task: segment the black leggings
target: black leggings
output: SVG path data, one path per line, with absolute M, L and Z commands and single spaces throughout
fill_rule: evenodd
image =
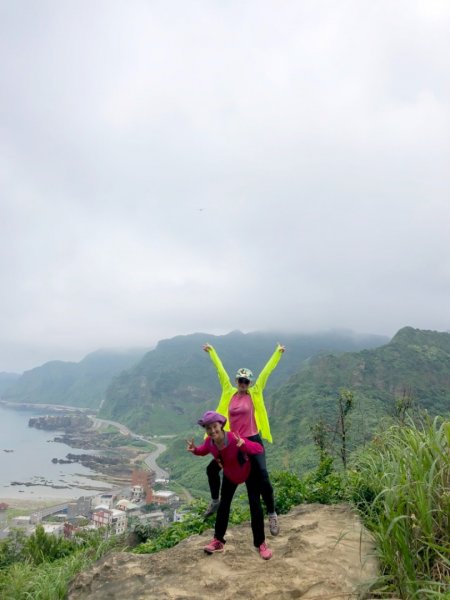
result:
M 259 547 L 265 540 L 264 523 L 263 513 L 260 498 L 261 491 L 259 478 L 251 472 L 246 482 L 248 496 L 251 514 L 251 524 L 253 535 L 253 542 L 255 547 Z M 217 513 L 215 527 L 215 538 L 225 544 L 224 536 L 226 532 L 228 524 L 231 504 L 233 497 L 238 485 L 232 482 L 224 475 L 223 477 L 220 504 Z
M 269 478 L 266 464 L 265 451 L 261 454 L 255 455 L 249 455 L 252 467 L 251 472 L 259 481 L 260 492 L 268 513 L 270 514 L 275 512 L 274 494 L 272 485 Z M 212 499 L 218 499 L 220 492 L 220 474 L 221 468 L 216 460 L 212 460 L 208 465 L 206 470 Z M 246 438 L 251 441 L 255 441 L 263 445 L 260 434 Z

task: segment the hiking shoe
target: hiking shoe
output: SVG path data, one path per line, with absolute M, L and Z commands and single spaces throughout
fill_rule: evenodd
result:
M 271 535 L 276 536 L 279 534 L 280 530 L 278 521 L 278 517 L 276 513 L 273 513 L 275 514 L 269 515 L 269 528 Z
M 205 553 L 210 554 L 212 554 L 218 552 L 223 552 L 224 550 L 224 543 L 221 542 L 215 538 L 213 538 L 213 540 L 207 545 L 204 548 Z
M 272 556 L 273 554 L 271 550 L 270 550 L 265 542 L 263 542 L 259 547 L 258 549 L 260 557 L 265 560 L 269 560 Z
M 203 514 L 203 518 L 207 519 L 210 515 L 211 516 L 217 512 L 220 502 L 220 500 L 211 500 L 210 504 L 206 510 Z

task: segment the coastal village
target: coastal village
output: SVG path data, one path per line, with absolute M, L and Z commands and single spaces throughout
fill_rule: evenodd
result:
M 143 469 L 136 469 L 132 472 L 129 486 L 90 496 L 83 496 L 73 501 L 69 501 L 37 510 L 28 515 L 14 516 L 8 523 L 5 519 L 0 525 L 0 539 L 7 537 L 13 528 L 20 528 L 27 536 L 35 532 L 37 525 L 42 525 L 46 533 L 58 536 L 71 537 L 79 531 L 103 528 L 108 535 L 120 535 L 133 530 L 138 523 L 155 527 L 161 527 L 173 521 L 181 521 L 184 513 L 179 510 L 180 498 L 176 493 L 168 489 L 169 480 L 155 477 L 154 471 Z M 0 512 L 5 512 L 10 506 L 6 503 L 0 503 Z
M 38 525 L 42 525 L 46 533 L 69 538 L 78 532 L 103 528 L 107 535 L 120 535 L 133 532 L 137 526 L 161 527 L 183 519 L 180 496 L 169 488 L 168 474 L 153 462 L 154 470 L 145 461 L 147 455 L 138 448 L 133 450 L 125 445 L 131 443 L 145 444 L 145 437 L 131 433 L 125 426 L 116 424 L 121 430 L 112 428 L 112 422 L 108 422 L 111 431 L 102 433 L 100 421 L 79 411 L 67 414 L 64 410 L 63 414 L 55 414 L 29 419 L 29 426 L 40 429 L 65 431 L 64 436 L 55 438 L 74 447 L 94 447 L 92 439 L 94 433 L 96 448 L 106 441 L 105 451 L 112 441 L 122 437 L 124 446 L 120 448 L 121 459 L 113 458 L 118 449 L 109 449 L 109 454 L 101 453 L 76 455 L 68 453 L 67 460 L 53 458 L 52 462 L 66 463 L 79 462 L 98 472 L 95 478 L 113 486 L 109 490 L 102 489 L 91 495 L 95 487 L 76 499 L 61 501 L 51 506 L 40 507 L 27 514 L 9 515 L 11 506 L 6 502 L 0 502 L 0 539 L 7 538 L 14 529 L 19 529 L 27 535 L 32 535 Z M 12 482 L 11 485 L 36 485 L 22 482 Z

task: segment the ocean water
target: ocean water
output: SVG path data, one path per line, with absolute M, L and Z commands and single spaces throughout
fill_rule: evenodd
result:
M 51 462 L 52 458 L 65 459 L 68 452 L 82 453 L 84 449 L 74 449 L 62 443 L 56 443 L 52 441 L 59 432 L 51 431 L 44 431 L 28 427 L 29 418 L 46 412 L 10 409 L 0 405 L 0 499 L 16 498 L 38 500 L 73 498 L 83 495 L 92 495 L 97 492 L 91 490 L 87 491 L 86 486 L 100 486 L 108 489 L 108 484 L 100 483 L 86 478 L 86 474 L 95 476 L 95 472 L 78 463 L 70 464 L 55 464 Z M 28 482 L 41 484 L 44 482 L 64 487 L 66 489 L 54 489 L 45 485 L 29 486 L 11 486 L 11 481 Z M 88 454 L 92 450 L 85 450 Z

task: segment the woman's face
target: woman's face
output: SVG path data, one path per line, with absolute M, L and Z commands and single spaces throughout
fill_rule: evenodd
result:
M 250 381 L 248 379 L 244 378 L 238 378 L 237 381 L 237 387 L 239 392 L 247 392 L 250 385 Z
M 217 422 L 213 422 L 213 423 L 206 425 L 205 429 L 208 436 L 215 441 L 220 441 L 223 437 L 224 433 L 221 424 Z

